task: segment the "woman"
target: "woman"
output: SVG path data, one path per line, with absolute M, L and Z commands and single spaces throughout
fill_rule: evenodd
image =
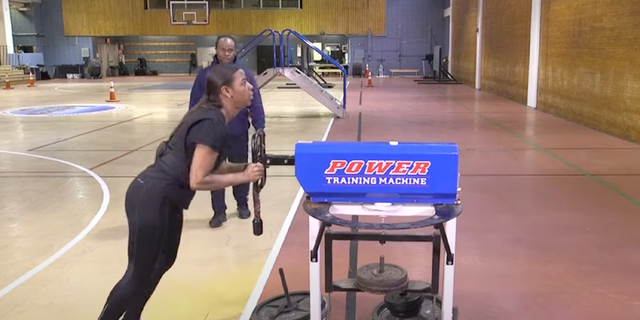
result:
M 139 320 L 143 309 L 164 273 L 174 264 L 177 255 L 183 223 L 183 210 L 188 208 L 196 190 L 214 190 L 256 181 L 263 176 L 262 164 L 232 164 L 224 161 L 225 157 L 221 153 L 226 142 L 228 122 L 251 103 L 253 93 L 252 86 L 247 80 L 243 70 L 231 64 L 215 65 L 208 74 L 206 94 L 197 107 L 188 112 L 166 142 L 159 147 L 156 161 L 133 180 L 126 193 L 125 208 L 129 227 L 128 266 L 125 274 L 112 290 L 98 320 L 118 320 L 124 315 L 123 320 Z

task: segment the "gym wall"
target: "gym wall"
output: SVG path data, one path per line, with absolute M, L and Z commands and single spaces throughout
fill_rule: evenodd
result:
M 640 144 L 640 54 L 640 33 L 638 29 L 638 18 L 640 14 L 640 0 L 613 0 L 591 1 L 556 0 L 542 2 L 540 54 L 537 109 L 590 128 Z M 527 96 L 530 32 L 531 0 L 484 0 L 481 90 L 488 91 L 526 105 Z M 453 75 L 467 85 L 474 85 L 475 69 L 477 10 L 477 0 L 453 0 L 452 57 Z
M 422 69 L 422 61 L 427 52 L 431 52 L 436 44 L 442 45 L 444 54 L 448 53 L 448 32 L 445 28 L 447 21 L 442 15 L 447 5 L 445 0 L 403 0 L 401 1 L 391 1 L 386 5 L 384 14 L 386 18 L 385 28 L 386 36 L 372 36 L 371 41 L 367 42 L 367 36 L 348 36 L 350 62 L 369 63 L 372 69 L 377 73 L 378 61 L 382 57 L 386 75 L 390 68 Z M 133 72 L 138 57 L 146 57 L 149 68 L 163 74 L 187 73 L 189 69 L 189 54 L 196 51 L 198 47 L 211 47 L 217 38 L 216 33 L 206 36 L 110 36 L 111 43 L 123 43 L 129 71 Z M 312 42 L 335 43 L 345 43 L 347 37 L 336 35 L 320 35 L 316 34 L 302 34 Z M 257 54 L 254 50 L 241 63 L 255 71 L 257 63 Z M 255 36 L 255 34 L 243 36 L 235 35 L 238 48 Z M 94 44 L 104 43 L 106 37 L 94 37 Z M 261 43 L 270 46 L 270 38 Z
M 538 104 L 540 110 L 568 120 L 636 143 L 640 143 L 640 69 L 640 0 L 611 0 L 591 1 L 556 0 L 543 1 Z
M 11 23 L 14 46 L 35 46 L 35 51 L 40 53 L 43 52 L 44 46 L 43 44 L 44 40 L 42 24 L 43 17 L 40 3 L 36 3 L 35 5 L 30 7 L 28 11 L 19 10 L 13 7 L 10 8 Z M 1 37 L 5 37 L 4 33 Z
M 530 40 L 531 0 L 483 0 L 483 12 L 485 19 L 483 19 L 482 38 L 481 90 L 493 93 L 507 98 L 522 104 L 526 104 L 527 100 Z
M 146 58 L 149 70 L 154 70 L 161 74 L 187 74 L 189 70 L 190 53 L 197 53 L 197 47 L 213 47 L 218 35 L 211 36 L 166 36 L 156 37 L 142 36 L 110 37 L 111 43 L 123 44 L 127 67 L 130 73 L 133 73 L 137 65 L 137 59 L 141 57 Z M 252 71 L 257 70 L 257 63 L 258 57 L 257 50 L 252 50 L 237 62 Z M 317 35 L 304 36 L 312 42 L 337 43 L 346 42 L 346 36 L 328 35 L 323 36 Z M 255 36 L 234 36 L 238 51 Z M 271 37 L 262 41 L 261 46 L 272 48 Z M 94 43 L 105 43 L 105 37 L 94 37 Z M 291 44 L 295 45 L 299 42 L 291 36 Z M 197 73 L 201 68 L 200 64 L 198 69 L 192 72 Z
M 188 74 L 190 67 L 190 53 L 197 53 L 197 47 L 213 47 L 218 36 L 163 36 L 159 37 L 139 36 L 129 36 L 125 37 L 110 37 L 111 43 L 123 44 L 124 48 L 123 52 L 126 59 L 125 64 L 132 75 L 138 63 L 137 58 L 146 58 L 148 69 L 156 71 L 160 74 Z M 257 56 L 255 50 L 238 62 L 250 69 L 255 70 Z M 245 36 L 234 36 L 238 50 L 247 43 L 253 37 Z M 106 38 L 98 37 L 94 37 L 94 43 L 104 43 Z M 196 73 L 200 71 L 201 65 L 198 69 L 192 72 Z
M 40 2 L 31 2 L 29 11 L 10 10 L 13 32 L 14 45 L 36 45 L 36 52 L 43 53 L 44 63 L 50 75 L 54 74 L 55 66 L 63 64 L 84 64 L 82 54 L 83 49 L 88 49 L 90 56 L 93 56 L 93 41 L 91 37 L 65 37 L 64 32 L 63 23 L 61 19 L 62 15 L 62 7 L 61 0 L 48 0 Z
M 369 28 L 374 35 L 383 35 L 385 31 L 385 14 L 386 0 L 302 0 L 302 9 L 246 10 L 211 10 L 210 25 L 186 27 L 171 25 L 170 10 L 144 10 L 145 0 L 62 0 L 65 36 L 152 36 L 228 34 L 241 35 L 256 35 L 266 28 L 279 30 L 290 28 L 302 34 L 318 34 L 323 31 L 327 34 L 367 34 Z
M 422 73 L 423 60 L 426 54 L 432 52 L 435 45 L 442 45 L 443 54 L 448 54 L 448 32 L 445 28 L 447 20 L 443 17 L 446 6 L 445 1 L 429 0 L 400 0 L 388 2 L 386 8 L 386 36 L 373 36 L 369 39 L 365 36 L 355 36 L 349 37 L 349 53 L 352 63 L 358 62 L 369 65 L 374 75 L 378 74 L 379 59 L 384 59 L 383 64 L 385 75 L 389 74 L 389 69 L 418 69 Z
M 477 0 L 453 0 L 451 17 L 453 26 L 451 32 L 452 39 L 451 48 L 452 75 L 458 80 L 463 83 L 473 86 L 475 82 L 476 56 L 476 39 L 477 17 Z

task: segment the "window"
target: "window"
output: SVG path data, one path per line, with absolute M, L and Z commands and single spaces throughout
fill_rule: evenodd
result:
M 250 10 L 263 9 L 302 9 L 302 0 L 204 0 L 208 3 L 210 11 L 211 10 L 242 9 Z M 144 0 L 144 10 L 166 10 L 170 9 L 170 1 L 193 1 L 191 0 Z M 197 7 L 197 4 L 189 4 L 185 6 Z
M 209 10 L 219 10 L 223 9 L 223 0 L 208 0 L 209 6 Z
M 242 0 L 243 2 L 243 8 L 246 9 L 260 9 L 261 1 L 262 0 Z
M 280 7 L 280 0 L 262 0 L 262 8 L 275 9 L 279 9 Z
M 300 1 L 298 0 L 281 0 L 281 8 L 286 9 L 300 9 Z
M 224 9 L 242 9 L 242 0 L 224 0 Z
M 157 9 L 168 9 L 168 2 L 165 0 L 145 0 L 146 4 L 145 9 L 152 9 L 150 10 Z

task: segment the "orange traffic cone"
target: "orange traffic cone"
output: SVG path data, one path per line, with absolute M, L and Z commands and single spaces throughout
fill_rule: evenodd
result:
M 114 84 L 112 80 L 110 83 L 110 89 L 109 100 L 106 100 L 106 102 L 118 102 L 121 101 L 116 99 L 116 95 L 114 87 Z
M 372 81 L 371 75 L 369 72 L 367 84 L 366 88 L 367 87 L 374 87 Z
M 11 84 L 7 73 L 5 76 L 5 88 L 2 89 L 5 90 L 10 90 L 15 88 L 11 87 Z
M 366 64 L 364 76 L 366 78 L 368 78 L 370 74 L 370 72 L 368 64 Z
M 29 83 L 28 87 L 36 87 L 37 85 L 35 83 L 35 78 L 32 72 L 30 72 Z

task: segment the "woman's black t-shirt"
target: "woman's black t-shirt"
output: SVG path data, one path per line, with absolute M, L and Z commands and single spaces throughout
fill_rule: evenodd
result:
M 217 152 L 218 156 L 212 170 L 217 170 L 226 159 L 224 152 L 228 134 L 228 128 L 222 111 L 218 109 L 206 109 L 204 110 L 197 110 L 187 117 L 193 117 L 195 112 L 206 112 L 206 118 L 200 120 L 189 127 L 185 125 L 190 121 L 186 117 L 182 128 L 177 129 L 169 142 L 171 146 L 169 151 L 165 151 L 171 155 L 164 155 L 142 173 L 140 177 L 153 183 L 160 187 L 167 196 L 177 205 L 184 209 L 188 208 L 196 192 L 189 188 L 189 175 L 195 149 L 198 144 L 205 145 Z
M 188 133 L 185 141 L 187 158 L 190 168 L 197 143 L 207 146 L 219 154 L 217 158 L 212 171 L 217 170 L 224 161 L 226 157 L 224 154 L 224 148 L 226 144 L 228 133 L 228 129 L 223 115 L 221 111 L 216 109 L 217 112 L 211 112 L 215 115 L 220 117 L 202 120 L 192 126 Z

